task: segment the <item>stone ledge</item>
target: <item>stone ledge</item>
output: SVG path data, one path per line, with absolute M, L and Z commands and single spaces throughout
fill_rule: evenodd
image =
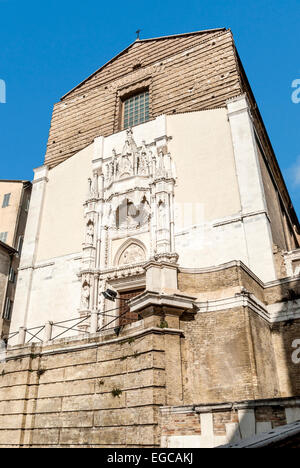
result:
M 83 338 L 73 337 L 69 337 L 64 340 L 66 347 L 61 347 L 53 348 L 55 342 L 52 344 L 47 343 L 46 346 L 32 344 L 28 345 L 20 346 L 17 345 L 8 349 L 8 353 L 6 359 L 7 361 L 14 360 L 26 357 L 37 356 L 41 356 L 61 354 L 89 349 L 95 349 L 99 347 L 115 343 L 126 341 L 131 338 L 135 338 L 154 333 L 155 334 L 167 334 L 184 336 L 184 331 L 176 328 L 166 328 L 162 329 L 158 327 L 153 327 L 149 328 L 146 328 L 132 334 L 104 341 L 102 339 L 102 334 L 99 333 L 91 335 L 87 335 L 83 342 Z M 70 342 L 74 342 L 76 341 L 80 342 L 75 346 L 68 346 Z M 85 341 L 89 341 L 94 339 L 98 340 L 91 343 L 85 343 Z M 57 346 L 62 345 L 61 341 Z
M 199 413 L 216 412 L 220 411 L 221 412 L 231 410 L 249 409 L 253 409 L 266 406 L 278 406 L 286 408 L 287 407 L 295 407 L 300 406 L 300 398 L 296 397 L 290 397 L 286 398 L 263 399 L 257 400 L 247 400 L 236 402 L 212 403 L 206 403 L 197 405 L 171 406 L 165 406 L 160 408 L 161 414 L 192 413 Z

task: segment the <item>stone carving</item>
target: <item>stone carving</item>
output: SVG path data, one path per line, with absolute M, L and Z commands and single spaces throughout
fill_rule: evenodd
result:
M 149 175 L 149 165 L 151 160 L 148 156 L 145 140 L 143 143 L 142 149 L 139 156 L 138 155 L 137 166 L 137 173 L 140 175 L 145 176 Z
M 163 201 L 160 201 L 158 205 L 158 227 L 161 229 L 163 229 L 167 227 L 167 216 L 166 207 Z
M 121 161 L 120 161 L 118 170 L 120 179 L 133 175 L 133 171 L 132 156 L 127 154 L 125 155 L 123 155 Z
M 90 220 L 87 225 L 86 239 L 86 243 L 89 245 L 93 245 L 94 237 L 94 223 Z
M 99 308 L 100 312 L 104 312 L 105 304 L 105 299 L 102 293 L 104 292 L 106 288 L 106 284 L 104 280 L 100 280 L 99 282 L 98 297 L 98 310 Z
M 83 245 L 83 254 L 81 278 L 81 303 L 82 311 L 91 309 L 91 305 L 100 310 L 104 310 L 105 304 L 98 281 L 93 281 L 93 274 L 106 270 L 114 265 L 114 270 L 105 277 L 107 281 L 118 278 L 125 278 L 133 275 L 138 265 L 146 261 L 146 250 L 136 238 L 140 233 L 147 233 L 145 240 L 150 256 L 171 254 L 174 245 L 173 196 L 175 181 L 175 168 L 167 149 L 168 136 L 161 136 L 147 143 L 143 140 L 139 147 L 133 137 L 133 131 L 127 130 L 122 152 L 112 148 L 109 160 L 100 158 L 93 167 L 92 177 L 88 182 L 88 198 L 85 204 L 85 241 Z M 112 245 L 112 239 L 131 239 L 117 256 L 113 258 Z
M 93 176 L 93 178 L 91 186 L 91 197 L 95 199 L 98 198 L 99 194 L 98 185 L 98 171 L 94 171 Z
M 126 265 L 134 263 L 137 263 L 145 261 L 145 253 L 142 247 L 137 244 L 133 243 L 127 247 L 121 255 L 119 261 L 119 265 Z
M 82 310 L 87 310 L 89 309 L 90 297 L 90 286 L 88 282 L 86 281 L 85 281 L 82 288 L 81 301 L 81 306 Z
M 162 151 L 159 151 L 158 158 L 157 156 L 156 163 L 156 175 L 159 177 L 164 177 L 166 174 L 166 169 L 164 163 L 164 155 Z
M 88 178 L 88 185 L 87 198 L 89 199 L 91 198 L 92 190 L 92 179 L 90 178 Z
M 142 147 L 139 149 L 136 144 L 133 137 L 133 133 L 131 129 L 127 130 L 126 140 L 121 154 L 117 155 L 116 150 L 113 148 L 111 161 L 105 164 L 105 174 L 107 186 L 109 185 L 114 181 L 115 181 L 133 176 L 150 176 L 155 179 L 158 178 L 170 178 L 174 177 L 170 154 L 168 152 L 166 155 L 162 149 L 158 150 L 154 146 L 154 155 L 152 152 L 149 145 L 147 146 L 145 141 L 142 142 Z

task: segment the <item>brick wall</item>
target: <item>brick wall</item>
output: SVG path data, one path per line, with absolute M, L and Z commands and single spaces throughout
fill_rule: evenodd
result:
M 255 398 L 254 382 L 255 372 L 251 365 L 252 350 L 249 346 L 247 331 L 247 312 L 239 308 L 230 310 L 198 314 L 195 321 L 182 324 L 185 333 L 183 367 L 185 399 L 186 404 L 213 402 L 235 401 Z
M 120 104 L 120 93 L 127 89 L 131 91 L 136 86 L 150 85 L 150 118 L 154 118 L 162 114 L 169 114 L 221 107 L 231 97 L 241 94 L 241 89 L 231 31 L 219 31 L 147 41 L 138 41 L 100 70 L 63 98 L 61 102 L 55 104 L 52 119 L 45 163 L 52 167 L 65 160 L 91 143 L 99 135 L 107 136 L 119 130 L 117 114 Z M 135 69 L 136 62 L 140 64 L 139 68 Z
M 181 407 L 169 407 L 161 408 L 162 442 L 162 446 L 171 448 L 182 447 L 188 447 L 211 448 L 226 444 L 233 444 L 252 437 L 261 433 L 268 432 L 277 427 L 282 426 L 295 421 L 300 418 L 300 400 L 295 398 L 291 399 L 265 400 L 258 400 L 249 402 L 242 402 L 235 404 L 206 405 Z

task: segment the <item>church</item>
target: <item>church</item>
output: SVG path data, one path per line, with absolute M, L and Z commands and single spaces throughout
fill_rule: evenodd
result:
M 64 96 L 54 106 L 44 166 L 35 169 L 28 218 L 19 271 L 6 359 L 2 365 L 0 428 L 0 446 L 45 447 L 213 447 L 235 443 L 300 419 L 300 226 L 260 113 L 234 43 L 232 32 L 227 29 L 214 29 L 149 39 L 138 39 Z

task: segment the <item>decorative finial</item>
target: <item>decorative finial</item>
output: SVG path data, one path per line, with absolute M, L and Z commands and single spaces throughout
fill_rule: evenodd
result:
M 140 37 L 141 29 L 139 29 L 136 31 L 137 37 L 136 41 L 137 40 L 140 40 Z
M 131 127 L 130 127 L 126 130 L 127 136 L 128 140 L 129 139 L 133 137 L 133 132 Z

